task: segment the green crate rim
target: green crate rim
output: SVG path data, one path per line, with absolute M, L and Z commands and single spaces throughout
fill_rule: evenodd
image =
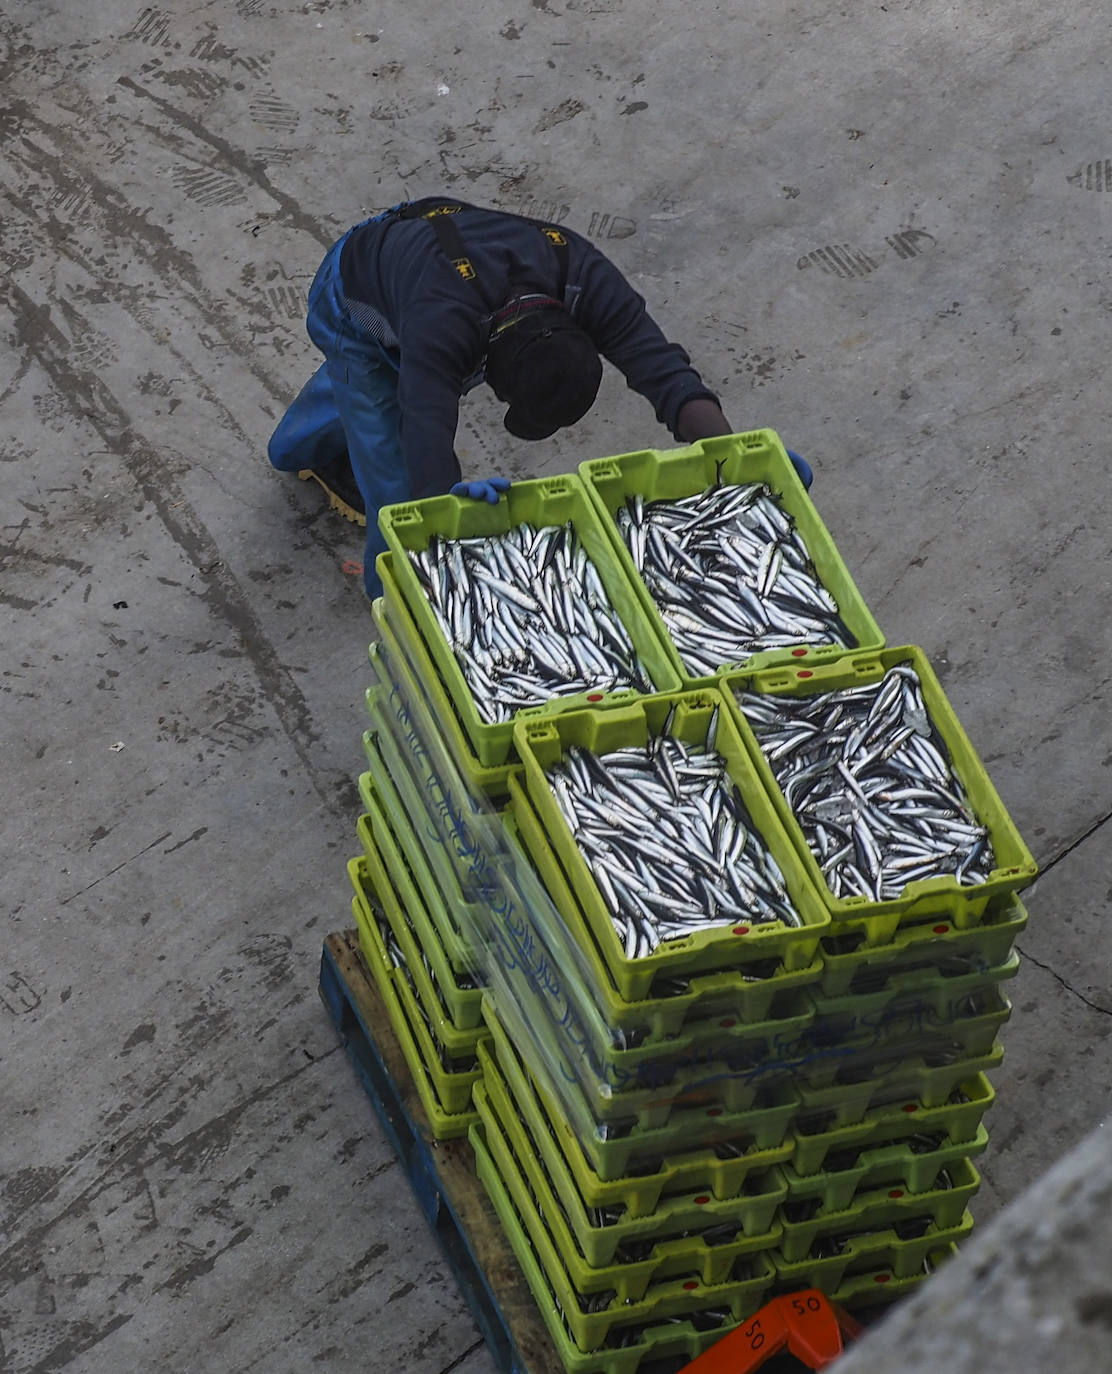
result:
M 378 521 L 395 561 L 389 573 L 435 663 L 450 698 L 455 702 L 461 722 L 480 761 L 488 767 L 508 760 L 513 742 L 513 721 L 488 724 L 481 720 L 463 673 L 426 599 L 408 555 L 426 548 L 433 534 L 454 538 L 494 535 L 526 522 L 541 527 L 572 523 L 656 690 L 674 690 L 681 682 L 661 641 L 645 615 L 635 591 L 614 556 L 613 546 L 580 480 L 573 474 L 515 482 L 496 506 L 447 495 L 382 508 Z M 562 698 L 522 714 L 557 712 L 571 708 L 597 694 L 587 692 L 578 697 Z M 622 699 L 637 693 L 624 691 L 610 696 Z
M 581 463 L 577 471 L 597 511 L 604 522 L 619 560 L 685 688 L 712 687 L 723 674 L 788 662 L 820 663 L 836 659 L 849 651 L 881 648 L 886 639 L 869 610 L 814 503 L 803 486 L 778 435 L 769 428 L 703 440 L 680 451 L 645 450 Z M 689 468 L 698 475 L 693 483 L 679 483 L 669 497 L 692 495 L 712 484 L 720 464 L 727 483 L 766 481 L 778 492 L 778 504 L 793 517 L 821 581 L 835 597 L 844 622 L 857 642 L 854 646 L 806 645 L 763 651 L 738 662 L 723 664 L 715 675 L 697 675 L 687 668 L 617 527 L 614 513 L 629 495 L 638 494 L 635 479 L 627 475 L 633 467 L 648 467 L 674 482 Z M 622 484 L 617 502 L 610 495 L 615 478 Z
M 779 668 L 724 676 L 721 686 L 728 710 L 797 855 L 830 914 L 834 935 L 839 925 L 858 919 L 927 917 L 933 912 L 947 919 L 967 922 L 983 913 L 991 899 L 1023 890 L 1037 875 L 1037 867 L 950 704 L 922 648 L 903 644 L 868 653 L 852 653 L 833 663 L 805 669 Z M 919 676 L 927 709 L 949 751 L 952 764 L 981 823 L 987 827 L 998 860 L 1004 860 L 986 883 L 965 887 L 950 878 L 939 877 L 908 884 L 902 897 L 876 902 L 864 897 L 839 899 L 831 892 L 736 697 L 739 690 L 778 695 L 807 695 L 848 685 L 879 680 L 891 667 L 910 663 Z
M 681 974 L 733 965 L 745 960 L 779 956 L 788 969 L 811 965 L 829 923 L 827 912 L 753 769 L 747 752 L 719 691 L 663 693 L 605 711 L 572 711 L 538 722 L 520 721 L 515 728 L 515 741 L 522 763 L 527 791 L 541 819 L 551 849 L 565 873 L 622 997 L 641 998 L 657 974 Z M 616 746 L 615 737 L 639 744 L 656 722 L 675 709 L 677 725 L 682 726 L 687 712 L 701 715 L 718 706 L 717 749 L 726 759 L 729 772 L 756 829 L 780 866 L 791 899 L 804 924 L 790 928 L 779 922 L 724 924 L 669 943 L 670 949 L 638 959 L 627 959 L 619 943 L 597 885 L 553 796 L 537 751 L 538 741 L 550 752 L 553 738 L 561 759 L 577 733 L 600 732 L 604 741 L 596 753 Z M 547 849 L 536 849 L 537 863 L 545 864 Z

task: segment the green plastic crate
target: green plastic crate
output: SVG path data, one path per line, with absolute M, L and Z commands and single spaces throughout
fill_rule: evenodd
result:
M 384 588 L 384 595 L 373 603 L 372 612 L 380 637 L 379 645 L 370 645 L 372 661 L 388 690 L 388 703 L 405 728 L 409 728 L 411 703 L 418 701 L 425 703 L 440 728 L 445 744 L 468 784 L 475 791 L 494 798 L 505 794 L 506 780 L 515 767 L 514 759 L 492 766 L 484 765 L 470 746 L 464 725 L 393 578 L 393 554 L 380 555 L 377 566 Z
M 401 907 L 400 900 L 391 903 L 395 915 L 399 910 L 404 918 L 395 924 L 390 919 L 392 913 L 382 908 L 390 930 L 403 952 L 411 980 L 424 1016 L 430 1021 L 435 1038 L 451 1057 L 459 1059 L 474 1055 L 476 1043 L 486 1034 L 479 1020 L 470 1026 L 461 1026 L 454 1018 L 446 1002 L 436 965 L 443 958 L 443 951 L 429 953 L 417 934 L 417 925 L 411 920 L 409 910 Z M 368 849 L 379 849 L 368 814 L 357 821 L 357 833 L 364 847 L 364 855 L 348 862 L 348 873 L 357 897 L 371 906 L 365 894 L 373 883 L 366 857 Z M 470 989 L 476 1008 L 481 1004 L 481 988 Z
M 384 780 L 387 776 L 369 768 L 358 780 L 361 799 L 368 813 L 372 815 L 371 798 L 377 795 L 383 798 L 381 810 L 388 816 L 395 835 L 395 848 L 408 868 L 415 887 L 419 887 L 414 860 L 419 858 L 423 853 L 406 821 L 404 812 L 398 815 L 392 809 Z M 424 914 L 432 921 L 452 969 L 460 976 L 475 972 L 476 960 L 469 941 L 460 929 L 459 918 L 452 906 L 450 897 L 445 894 L 439 904 L 424 903 Z M 396 867 L 391 874 L 401 886 L 404 880 Z M 365 750 L 368 743 L 365 736 Z
M 755 964 L 675 979 L 657 976 L 657 981 L 666 987 L 679 981 L 684 989 L 658 993 L 652 984 L 647 998 L 630 1000 L 622 997 L 559 862 L 546 866 L 546 885 L 559 911 L 578 911 L 575 923 L 578 957 L 588 964 L 599 1005 L 608 1026 L 649 1043 L 674 1039 L 696 1022 L 714 1020 L 723 1031 L 735 1025 L 772 1019 L 799 990 L 811 990 L 819 985 L 825 968 L 818 954 L 807 966 L 790 971 L 774 956 L 767 971 Z M 540 816 L 518 775 L 509 780 L 510 803 L 506 819 L 507 829 L 527 856 L 546 850 L 547 834 Z
M 889 1267 L 848 1274 L 829 1296 L 831 1301 L 851 1312 L 857 1311 L 883 1304 L 890 1304 L 909 1296 L 935 1272 L 958 1253 L 958 1245 L 951 1243 L 929 1252 L 919 1272 L 902 1277 L 896 1276 Z
M 911 1055 L 856 1066 L 851 1081 L 837 1081 L 812 1085 L 802 1082 L 796 1084 L 801 1101 L 800 1120 L 809 1134 L 859 1124 L 871 1113 L 895 1102 L 917 1101 L 924 1107 L 944 1106 L 967 1081 L 998 1068 L 1003 1058 L 1002 1046 L 994 1045 L 984 1052 L 938 1062 Z
M 804 988 L 789 987 L 767 1009 L 774 1014 L 759 1023 L 716 1014 L 705 1018 L 692 1015 L 673 1037 L 624 1048 L 608 1032 L 610 1000 L 602 1002 L 603 1019 L 597 1027 L 580 1021 L 574 1038 L 562 1032 L 559 1024 L 547 1025 L 543 1013 L 531 1028 L 551 1037 L 549 1048 L 562 1084 L 577 1084 L 581 1100 L 576 1119 L 600 1122 L 635 1122 L 646 1129 L 666 1124 L 677 1105 L 699 1102 L 735 1113 L 755 1108 L 772 1095 L 765 1091 L 775 1080 L 769 1069 L 782 1042 L 790 1042 L 806 1032 L 813 1019 L 813 1003 Z M 562 969 L 565 985 L 575 974 L 575 962 L 569 959 Z M 581 991 L 582 998 L 593 997 L 597 989 L 586 984 Z M 554 1017 L 566 1004 L 560 999 L 547 1011 Z M 577 945 L 577 957 L 583 956 L 583 941 Z M 511 837 L 515 834 L 512 819 L 508 824 Z
M 969 1002 L 989 994 L 1001 984 L 1015 977 L 1019 970 L 1020 956 L 1014 949 L 1002 963 L 987 967 L 956 961 L 947 965 L 909 965 L 890 971 L 882 986 L 869 990 L 860 985 L 841 994 L 830 994 L 820 990 L 814 994 L 817 1017 L 836 1020 L 852 1014 L 882 1032 L 887 1021 L 899 1015 L 900 1009 L 910 1005 L 921 1010 L 925 1030 L 944 1035 L 951 1023 L 970 1015 Z
M 827 1293 L 837 1290 L 847 1278 L 863 1270 L 875 1270 L 882 1266 L 898 1278 L 911 1278 L 920 1272 L 931 1253 L 949 1245 L 961 1245 L 972 1233 L 974 1226 L 973 1216 L 967 1210 L 957 1225 L 943 1227 L 929 1222 L 923 1234 L 915 1239 L 902 1239 L 893 1228 L 846 1236 L 842 1253 L 819 1258 L 810 1256 L 798 1261 L 789 1261 L 777 1252 L 772 1252 L 777 1284 L 795 1287 L 816 1287 Z
M 705 439 L 684 450 L 664 452 L 650 450 L 584 462 L 578 472 L 608 531 L 623 572 L 636 589 L 641 605 L 669 652 L 670 661 L 685 687 L 713 686 L 717 678 L 694 674 L 686 667 L 615 523 L 615 514 L 633 494 L 648 500 L 673 500 L 697 494 L 715 483 L 720 470 L 722 482 L 731 485 L 765 481 L 777 495 L 778 504 L 791 516 L 810 553 L 818 578 L 837 601 L 844 623 L 856 642 L 848 646 L 814 644 L 767 650 L 732 664 L 723 664 L 719 674 L 743 668 L 750 670 L 788 661 L 812 664 L 830 662 L 854 648 L 876 650 L 884 645 L 884 636 L 868 609 L 819 514 L 798 477 L 778 436 L 771 429 Z
M 931 1108 L 911 1097 L 874 1108 L 859 1123 L 823 1127 L 818 1115 L 809 1121 L 805 1115 L 791 1134 L 792 1144 L 790 1167 L 801 1177 L 832 1171 L 828 1166 L 833 1158 L 854 1152 L 855 1161 L 861 1151 L 897 1145 L 917 1136 L 923 1143 L 939 1138 L 945 1143 L 960 1145 L 970 1158 L 983 1151 L 987 1135 L 982 1134 L 984 1117 L 994 1102 L 994 1095 L 983 1072 L 974 1070 L 971 1077 L 962 1084 L 960 1093 Z
M 463 1137 L 478 1117 L 470 1103 L 471 1084 L 479 1077 L 479 1069 L 467 1076 L 466 1093 L 467 1107 L 456 1111 L 446 1104 L 441 1094 L 447 1076 L 434 1051 L 426 1058 L 427 1047 L 432 1040 L 420 1043 L 409 1013 L 415 1009 L 415 999 L 406 999 L 404 995 L 409 989 L 402 973 L 390 960 L 373 918 L 368 920 L 369 908 L 356 897 L 352 898 L 352 907 L 365 960 L 373 976 L 435 1139 L 444 1140 Z M 460 1083 L 449 1085 L 447 1092 L 453 1103 L 461 1100 Z
M 696 1310 L 690 1318 L 672 1317 L 659 1322 L 615 1329 L 609 1339 L 587 1352 L 576 1341 L 562 1311 L 561 1302 L 534 1249 L 500 1175 L 487 1150 L 481 1125 L 468 1135 L 476 1159 L 476 1171 L 491 1200 L 506 1235 L 509 1247 L 525 1278 L 560 1359 L 569 1374 L 635 1374 L 647 1367 L 660 1370 L 662 1361 L 691 1360 L 733 1330 L 737 1322 L 717 1314 L 714 1308 Z M 752 1307 L 741 1317 L 743 1321 L 764 1302 L 767 1290 L 752 1298 Z
M 616 1091 L 609 1097 L 604 1085 L 584 1083 L 585 1074 L 575 1074 L 570 1059 L 553 1055 L 536 1073 L 553 1092 L 598 1171 L 624 1173 L 643 1160 L 653 1163 L 701 1133 L 709 1122 L 736 1138 L 744 1136 L 763 1148 L 778 1145 L 797 1118 L 799 1097 L 791 1083 L 779 1080 L 756 1084 L 751 1068 L 740 1073 L 734 1063 L 711 1062 L 703 1074 L 685 1075 L 659 1087 Z M 529 1031 L 520 1006 L 507 1007 L 501 1000 L 498 1014 L 502 1029 L 512 1035 L 516 1043 L 526 1044 Z M 484 1002 L 484 1017 L 489 1027 L 494 1016 L 494 998 Z
M 562 1081 L 557 1091 L 540 1065 L 529 1066 L 539 1096 L 577 1176 L 580 1159 L 601 1181 L 616 1181 L 641 1172 L 651 1174 L 679 1168 L 675 1155 L 690 1152 L 693 1140 L 707 1149 L 727 1143 L 744 1153 L 744 1160 L 717 1161 L 736 1168 L 711 1171 L 717 1189 L 730 1187 L 721 1180 L 742 1178 L 757 1154 L 763 1167 L 779 1161 L 779 1153 L 798 1111 L 798 1096 L 787 1084 L 774 1086 L 761 1106 L 732 1112 L 717 1104 L 687 1108 L 672 1106 L 667 1122 L 663 1126 L 608 1125 L 605 1134 L 576 1084 Z M 524 1029 L 503 1012 L 496 1012 L 491 998 L 484 998 L 483 1013 L 494 1040 L 499 1061 L 511 1065 L 517 1060 L 513 1042 L 525 1043 Z M 695 1180 L 710 1164 L 714 1156 L 699 1152 L 683 1176 Z M 509 1031 L 502 1022 L 503 1015 L 510 1023 Z
M 348 863 L 349 878 L 355 891 L 355 904 L 362 906 L 376 949 L 394 970 L 395 991 L 428 1074 L 436 1087 L 442 1106 L 451 1113 L 468 1110 L 470 1105 L 470 1084 L 479 1076 L 476 1047 L 489 1033 L 484 1026 L 466 1032 L 452 1031 L 449 1042 L 440 1038 L 436 1021 L 419 994 L 412 966 L 407 961 L 403 967 L 393 966 L 374 915 L 376 907 L 383 911 L 399 904 L 397 892 L 391 892 L 389 874 L 367 857 L 368 835 L 363 833 L 364 854 Z M 382 900 L 375 902 L 366 895 L 373 888 Z
M 853 1157 L 848 1161 L 838 1156 L 828 1156 L 828 1161 L 845 1167 L 829 1168 L 815 1175 L 800 1175 L 789 1162 L 782 1169 L 789 1195 L 788 1204 L 817 1199 L 825 1213 L 840 1212 L 854 1205 L 859 1197 L 878 1190 L 885 1191 L 893 1198 L 916 1197 L 938 1191 L 942 1174 L 948 1174 L 950 1181 L 949 1196 L 964 1196 L 966 1205 L 979 1188 L 980 1177 L 971 1161 L 985 1152 L 988 1142 L 987 1132 L 982 1124 L 971 1141 L 955 1142 L 947 1140 L 935 1150 L 919 1151 L 905 1141 L 847 1153 Z
M 869 1012 L 866 997 L 838 999 L 849 1007 L 843 1016 L 817 1015 L 812 1027 L 799 1041 L 800 1055 L 792 1080 L 802 1088 L 853 1086 L 870 1081 L 898 1081 L 906 1060 L 922 1061 L 928 1068 L 941 1067 L 958 1059 L 992 1053 L 997 1037 L 1011 1016 L 1011 1003 L 998 987 L 991 987 L 962 1015 L 952 1015 L 948 1008 L 944 1018 L 936 1019 L 928 1007 L 914 999 L 886 1004 L 881 1011 Z
M 449 1018 L 462 1031 L 469 1031 L 481 1022 L 482 979 L 480 971 L 471 969 L 471 951 L 455 933 L 451 940 L 451 955 L 444 942 L 443 929 L 456 930 L 443 910 L 448 901 L 432 876 L 419 860 L 412 864 L 396 832 L 397 814 L 383 799 L 371 771 L 359 775 L 359 795 L 366 810 L 356 823 L 356 833 L 361 836 L 368 825 L 395 890 L 399 891 L 404 918 L 416 943 L 433 967 L 433 975 Z
M 900 927 L 887 945 L 869 945 L 862 933 L 824 936 L 822 943 L 821 993 L 833 997 L 870 992 L 886 985 L 890 977 L 914 970 L 967 971 L 992 969 L 1006 963 L 1013 955 L 1015 939 L 1025 930 L 1029 915 L 1015 894 L 1008 894 L 990 903 L 978 925 L 959 929 L 946 921 Z
M 951 1166 L 952 1185 L 935 1186 L 919 1192 L 912 1192 L 897 1186 L 885 1186 L 858 1191 L 843 1208 L 821 1206 L 805 1220 L 789 1220 L 790 1208 L 781 1209 L 782 1234 L 778 1246 L 780 1256 L 789 1263 L 805 1260 L 816 1240 L 832 1233 L 878 1230 L 897 1223 L 927 1219 L 943 1230 L 960 1224 L 969 1202 L 979 1189 L 980 1177 L 967 1158 Z
M 792 1155 L 790 1142 L 766 1149 L 749 1148 L 721 1159 L 710 1145 L 669 1156 L 654 1169 L 605 1180 L 591 1166 L 573 1132 L 543 1087 L 531 1078 L 514 1049 L 504 1042 L 497 1050 L 487 1041 L 479 1046 L 478 1054 L 488 1095 L 496 1094 L 520 1113 L 552 1176 L 570 1170 L 577 1195 L 587 1208 L 621 1208 L 630 1222 L 651 1219 L 676 1204 L 686 1205 L 691 1198 L 708 1196 L 714 1201 L 735 1201 L 761 1186 L 759 1180 Z
M 438 927 L 429 914 L 429 907 L 441 904 L 444 900 L 435 887 L 427 870 L 418 875 L 399 845 L 390 817 L 370 773 L 364 773 L 359 780 L 359 789 L 373 835 L 374 848 L 385 868 L 398 899 L 396 906 L 387 913 L 400 940 L 406 927 L 432 965 L 438 988 L 452 1023 L 462 1030 L 470 1030 L 481 1025 L 482 988 L 475 973 L 454 965 L 445 947 Z M 363 837 L 361 817 L 356 832 Z
M 726 1114 L 752 1113 L 756 1123 L 759 1113 L 774 1107 L 776 1119 L 790 1117 L 794 1094 L 776 1095 L 777 1078 L 765 1069 L 781 1036 L 794 1037 L 813 1019 L 810 1006 L 793 1016 L 754 1025 L 740 1025 L 728 1031 L 718 1030 L 715 1022 L 707 1035 L 696 1034 L 697 1023 L 669 1049 L 659 1045 L 640 1046 L 635 1049 L 600 1049 L 590 1061 L 577 1058 L 572 1047 L 562 1054 L 554 1044 L 552 1052 L 563 1081 L 576 1084 L 583 1101 L 577 1118 L 615 1126 L 634 1126 L 649 1131 L 671 1125 L 676 1114 L 697 1105 L 702 1110 L 719 1107 Z
M 733 1224 L 746 1236 L 759 1236 L 770 1230 L 776 1210 L 788 1197 L 785 1180 L 776 1166 L 749 1172 L 735 1195 L 723 1200 L 699 1188 L 661 1197 L 652 1211 L 642 1216 L 631 1216 L 624 1203 L 611 1204 L 605 1209 L 588 1203 L 531 1091 L 525 1105 L 512 1095 L 490 1049 L 483 1056 L 485 1109 L 496 1114 L 519 1159 L 540 1169 L 562 1207 L 580 1253 L 591 1267 L 612 1264 L 620 1246 L 676 1238 L 684 1233 Z
M 994 899 L 1019 891 L 1035 879 L 1038 869 L 949 703 L 924 651 L 914 646 L 898 646 L 874 653 L 849 655 L 832 663 L 805 668 L 781 667 L 755 673 L 726 675 L 721 685 L 743 742 L 813 887 L 821 896 L 832 919 L 827 938 L 860 931 L 869 944 L 887 944 L 905 923 L 937 921 L 963 929 L 978 924 Z M 919 676 L 926 707 L 950 754 L 951 767 L 963 783 L 970 805 L 987 830 L 999 866 L 982 885 L 962 886 L 953 877 L 941 876 L 908 884 L 900 897 L 877 902 L 863 896 L 835 898 L 737 700 L 738 691 L 797 697 L 877 682 L 894 666 L 909 664 Z
M 431 885 L 425 887 L 430 912 L 453 967 L 460 971 L 474 968 L 473 935 L 485 922 L 485 915 L 465 896 L 461 883 L 466 879 L 469 861 L 439 835 L 433 809 L 440 795 L 435 778 L 429 777 L 424 788 L 411 771 L 418 764 L 415 755 L 405 756 L 388 730 L 370 731 L 363 742 L 371 780 L 392 823 L 398 846 L 422 883 L 431 876 Z M 434 901 L 434 893 L 439 894 L 439 902 Z
M 507 762 L 513 745 L 513 721 L 485 724 L 478 713 L 471 690 L 422 589 L 408 554 L 425 550 L 435 535 L 449 539 L 496 536 L 525 523 L 540 528 L 571 522 L 656 689 L 673 691 L 680 683 L 664 647 L 647 618 L 611 542 L 580 481 L 571 475 L 516 482 L 496 505 L 448 495 L 382 508 L 378 521 L 394 558 L 392 574 L 437 667 L 476 756 L 485 767 Z M 638 697 L 631 689 L 607 694 L 589 693 L 553 700 L 550 704 L 520 712 L 519 719 L 569 709 L 595 699 L 618 701 Z
M 811 965 L 829 921 L 810 878 L 806 876 L 755 773 L 719 692 L 662 694 L 604 711 L 580 710 L 540 720 L 519 721 L 514 732 L 528 794 L 539 813 L 550 844 L 529 851 L 546 882 L 558 859 L 622 997 L 632 1001 L 649 995 L 656 976 L 698 973 L 775 957 L 790 971 Z M 791 928 L 779 922 L 733 924 L 697 931 L 641 959 L 627 959 L 595 881 L 554 798 L 544 770 L 558 764 L 571 746 L 581 746 L 599 755 L 627 746 L 641 746 L 660 732 L 674 709 L 670 734 L 690 744 L 703 744 L 717 712 L 717 746 L 757 831 L 779 865 L 790 897 L 804 924 Z M 570 925 L 576 921 L 580 910 L 563 912 Z
M 479 1177 L 498 1213 L 516 1255 L 522 1247 L 514 1232 L 522 1230 L 546 1277 L 574 1342 L 585 1351 L 596 1349 L 622 1331 L 650 1326 L 673 1317 L 688 1317 L 707 1309 L 724 1311 L 736 1323 L 761 1305 L 774 1280 L 773 1251 L 758 1252 L 734 1262 L 744 1276 L 716 1284 L 706 1284 L 694 1274 L 673 1276 L 651 1285 L 638 1300 L 620 1300 L 616 1293 L 605 1306 L 600 1300 L 606 1294 L 596 1294 L 594 1303 L 576 1289 L 564 1257 L 553 1240 L 523 1177 L 507 1158 L 496 1158 L 496 1144 L 490 1140 L 481 1122 L 469 1130 L 469 1139 L 475 1149 Z M 505 1201 L 512 1202 L 512 1211 L 506 1210 Z
M 643 1258 L 625 1259 L 617 1256 L 601 1263 L 590 1263 L 582 1254 L 566 1213 L 566 1200 L 557 1194 L 535 1154 L 515 1149 L 507 1128 L 480 1085 L 476 1090 L 475 1104 L 493 1162 L 519 1202 L 519 1214 L 527 1210 L 520 1202 L 519 1190 L 524 1190 L 548 1241 L 556 1248 L 573 1289 L 585 1295 L 613 1292 L 619 1304 L 643 1300 L 650 1286 L 679 1275 L 695 1278 L 704 1286 L 728 1283 L 737 1259 L 768 1250 L 782 1241 L 779 1224 L 749 1237 L 739 1230 L 734 1240 L 712 1245 L 700 1236 L 661 1237 L 652 1242 L 650 1253 Z

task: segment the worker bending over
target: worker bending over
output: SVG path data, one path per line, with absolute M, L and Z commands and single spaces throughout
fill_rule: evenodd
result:
M 376 519 L 382 506 L 449 492 L 494 502 L 510 483 L 502 477 L 463 483 L 454 447 L 460 397 L 484 380 L 507 407 L 504 427 L 520 440 L 541 440 L 584 417 L 596 399 L 602 374 L 601 354 L 624 374 L 630 387 L 649 399 L 660 422 L 682 443 L 733 432 L 714 393 L 706 386 L 681 347 L 668 341 L 622 273 L 589 241 L 569 228 L 437 197 L 398 205 L 351 228 L 327 253 L 310 287 L 307 330 L 325 360 L 294 400 L 271 437 L 268 453 L 273 467 L 319 481 L 338 510 L 366 525 L 364 584 L 371 600 L 382 594 L 374 560 L 386 547 Z

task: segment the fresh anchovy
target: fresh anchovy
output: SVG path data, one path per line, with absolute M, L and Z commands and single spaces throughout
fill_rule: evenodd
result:
M 948 875 L 964 886 L 985 883 L 997 865 L 988 830 L 975 813 L 949 760 L 949 751 L 928 713 L 918 675 L 909 663 L 892 667 L 878 683 L 795 697 L 740 692 L 737 699 L 835 897 L 863 895 L 877 901 L 898 897 L 908 883 Z
M 486 723 L 509 720 L 520 709 L 543 704 L 553 698 L 586 692 L 634 689 L 645 694 L 653 690 L 652 683 L 571 522 L 563 526 L 518 525 L 501 536 L 449 540 L 435 535 L 425 549 L 409 555 L 431 607 L 467 681 L 481 719 Z
M 697 675 L 711 675 L 725 664 L 742 661 L 762 651 L 801 645 L 831 644 L 852 647 L 856 642 L 841 618 L 836 600 L 820 581 L 805 541 L 766 483 L 715 485 L 685 498 L 646 502 L 642 496 L 633 494 L 616 514 L 618 528 L 687 669 Z
M 681 741 L 664 732 L 641 747 L 627 747 L 600 756 L 575 745 L 547 775 L 556 800 L 595 879 L 628 959 L 646 957 L 666 942 L 730 922 L 801 924 L 780 870 L 754 826 L 719 754 Z
M 376 912 L 375 917 L 377 926 L 391 964 L 396 968 L 408 969 L 408 964 L 404 951 L 398 941 L 393 930 L 385 916 Z

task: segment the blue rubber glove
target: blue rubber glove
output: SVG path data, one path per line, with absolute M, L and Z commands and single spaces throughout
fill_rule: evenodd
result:
M 460 497 L 468 497 L 475 500 L 484 500 L 491 504 L 497 503 L 500 494 L 508 490 L 511 484 L 509 480 L 502 477 L 495 477 L 487 480 L 461 481 L 450 488 L 450 494 Z
M 791 450 L 785 450 L 805 488 L 810 490 L 813 480 L 813 473 L 811 467 L 801 455 Z

